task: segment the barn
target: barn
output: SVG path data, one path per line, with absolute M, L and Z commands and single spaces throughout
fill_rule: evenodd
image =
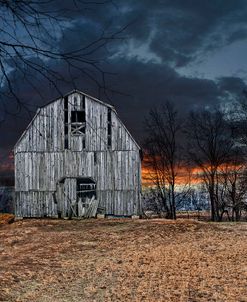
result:
M 75 90 L 38 109 L 34 117 L 14 147 L 15 163 L 15 211 L 17 217 L 90 217 L 100 215 L 104 217 L 110 216 L 122 217 L 139 216 L 141 212 L 141 152 L 140 148 L 118 116 L 114 107 L 80 91 Z

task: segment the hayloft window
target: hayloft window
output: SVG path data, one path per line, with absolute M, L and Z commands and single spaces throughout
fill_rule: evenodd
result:
M 111 137 L 112 131 L 112 119 L 111 110 L 112 109 L 108 108 L 107 121 L 107 145 L 109 149 L 112 145 L 112 135 Z
M 85 135 L 86 121 L 85 115 L 85 111 L 71 111 L 71 134 L 74 135 Z

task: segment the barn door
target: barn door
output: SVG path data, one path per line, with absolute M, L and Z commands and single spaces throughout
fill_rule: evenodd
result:
M 57 206 L 57 212 L 58 218 L 64 217 L 68 217 L 67 197 L 68 191 L 67 186 L 66 186 L 65 185 L 65 179 L 64 179 L 57 183 L 56 188 L 56 194 L 55 194 Z M 67 182 L 66 184 L 67 185 Z
M 64 178 L 61 189 L 63 193 L 63 207 L 62 207 L 63 216 L 71 218 L 74 217 L 94 217 L 96 214 L 98 206 L 98 202 L 96 198 L 96 183 L 90 178 Z
M 76 186 L 76 178 L 66 178 L 64 181 L 64 186 L 63 190 L 64 196 L 64 208 L 65 216 L 70 218 L 79 216 L 77 214 L 76 206 L 77 205 Z
M 77 178 L 77 189 L 76 193 L 77 197 L 77 201 L 78 207 L 77 205 L 78 215 L 80 217 L 94 217 L 96 214 L 98 206 L 98 202 L 96 198 L 96 183 L 90 178 Z

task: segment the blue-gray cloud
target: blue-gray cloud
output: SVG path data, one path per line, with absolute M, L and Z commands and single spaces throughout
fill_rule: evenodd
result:
M 51 1 L 49 9 L 58 7 L 62 9 L 66 24 L 56 47 L 65 52 L 81 48 L 98 39 L 104 33 L 105 37 L 129 24 L 127 28 L 121 35 L 122 39 L 116 40 L 104 47 L 100 48 L 89 57 L 100 61 L 100 68 L 116 75 L 106 76 L 106 85 L 111 88 L 126 95 L 110 93 L 111 101 L 130 130 L 140 142 L 143 135 L 143 121 L 150 108 L 157 106 L 168 100 L 173 101 L 180 111 L 185 113 L 192 109 L 213 105 L 223 101 L 238 97 L 247 86 L 242 78 L 227 74 L 223 77 L 216 79 L 208 79 L 197 77 L 188 77 L 180 74 L 180 67 L 189 68 L 191 62 L 202 60 L 207 55 L 216 50 L 232 43 L 246 39 L 247 2 L 239 0 L 218 1 L 176 0 L 152 1 L 144 0 L 140 1 L 120 0 L 115 3 L 110 2 L 104 5 L 90 5 L 77 10 L 68 10 L 72 1 Z M 38 94 L 28 82 L 24 80 L 22 73 L 13 65 L 13 69 L 9 76 L 19 95 L 32 109 L 45 103 L 57 95 L 57 91 L 39 74 L 33 70 L 28 70 L 27 79 L 37 84 L 44 97 L 40 98 Z M 97 97 L 102 97 L 107 100 L 106 96 L 100 91 L 94 81 L 74 68 L 68 71 L 68 66 L 64 62 L 45 61 L 35 58 L 38 62 L 54 69 L 61 74 L 68 80 L 72 73 L 74 84 L 68 81 L 56 82 L 62 93 L 77 87 Z M 18 117 L 13 127 L 13 117 L 6 116 L 5 123 L 0 125 L 1 149 L 2 154 L 7 154 L 12 148 L 16 140 L 28 123 L 29 118 L 22 110 L 22 115 Z M 15 112 L 17 104 L 12 98 L 7 103 L 7 110 Z M 98 79 L 98 75 L 90 71 L 93 77 Z M 84 64 L 76 62 L 78 68 Z

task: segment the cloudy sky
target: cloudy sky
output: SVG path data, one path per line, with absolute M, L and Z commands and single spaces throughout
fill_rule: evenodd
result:
M 143 137 L 143 120 L 152 106 L 158 106 L 167 100 L 175 103 L 179 110 L 183 113 L 200 108 L 213 106 L 218 103 L 227 104 L 240 95 L 246 87 L 247 75 L 247 0 L 168 0 L 158 1 L 144 0 L 140 1 L 126 0 L 101 1 L 105 4 L 84 4 L 71 9 L 72 1 L 50 1 L 49 11 L 63 10 L 63 26 L 58 29 L 49 26 L 50 35 L 46 36 L 47 48 L 51 46 L 63 53 L 80 49 L 97 40 L 104 31 L 104 36 L 109 37 L 114 33 L 119 32 L 114 39 L 91 54 L 92 58 L 98 61 L 101 69 L 107 72 L 105 85 L 109 90 L 108 101 L 114 105 L 120 116 L 140 144 Z M 23 75 L 14 64 L 10 64 L 7 69 L 8 74 L 18 95 L 28 106 L 31 110 L 35 111 L 37 106 L 44 104 L 54 97 L 58 95 L 58 91 L 50 84 L 35 70 L 29 70 L 28 76 L 41 92 L 42 96 L 25 82 Z M 12 164 L 9 154 L 19 136 L 27 125 L 30 118 L 23 110 L 15 117 L 8 115 L 2 100 L 0 118 L 0 166 L 2 174 L 9 170 Z M 75 86 L 96 97 L 107 99 L 106 95 L 100 91 L 94 81 L 74 68 L 69 75 L 68 66 L 62 61 L 57 61 L 41 57 L 32 59 L 40 61 L 45 67 L 53 69 L 61 73 L 66 81 L 57 82 L 60 92 L 67 92 Z M 9 97 L 7 106 L 8 110 L 14 112 L 17 105 L 15 100 Z M 24 29 L 19 28 L 19 36 L 28 42 L 28 38 Z M 5 23 L 5 28 L 8 34 L 12 31 L 11 23 L 7 29 Z M 95 71 L 90 71 L 91 76 L 95 74 L 95 78 L 100 77 Z M 6 83 L 2 82 L 1 90 L 6 89 Z M 74 80 L 72 85 L 70 81 L 71 76 Z M 7 39 L 2 34 L 2 40 Z M 90 58 L 89 52 L 86 58 Z

